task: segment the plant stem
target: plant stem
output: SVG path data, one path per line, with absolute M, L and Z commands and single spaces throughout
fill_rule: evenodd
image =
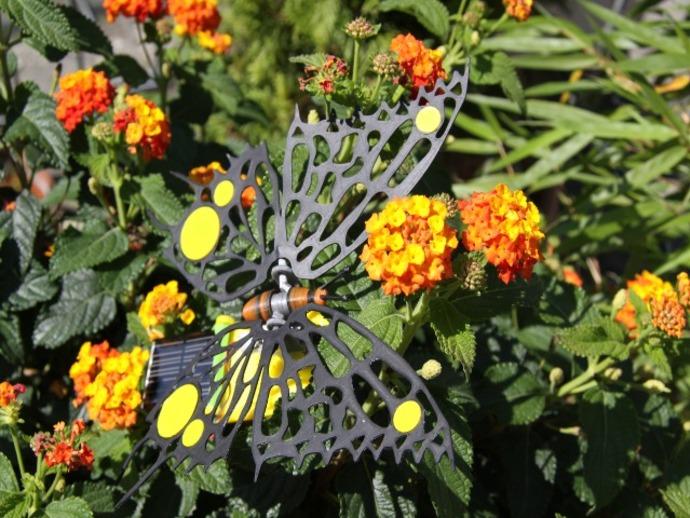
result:
M 63 474 L 61 470 L 56 473 L 56 474 L 48 490 L 42 499 L 42 501 L 47 502 L 56 488 L 59 482 L 63 478 Z
M 562 397 L 574 393 L 575 390 L 583 386 L 599 373 L 615 363 L 615 360 L 611 358 L 607 358 L 599 363 L 595 361 L 591 362 L 586 371 L 562 386 L 557 393 L 558 397 Z
M 415 306 L 411 312 L 407 311 L 406 326 L 403 332 L 403 337 L 400 344 L 396 349 L 396 352 L 402 357 L 411 343 L 418 329 L 424 325 L 428 317 L 429 302 L 431 298 L 431 291 L 423 291 Z
M 14 426 L 10 426 L 10 431 L 19 469 L 22 478 L 22 480 L 25 474 L 25 468 L 23 460 L 18 436 L 17 437 L 17 432 Z
M 126 214 L 123 201 L 121 195 L 122 180 L 120 179 L 117 181 L 113 182 L 113 186 L 116 205 L 116 209 L 118 221 L 119 226 L 124 230 L 126 230 L 127 223 L 126 220 Z
M 360 44 L 359 40 L 355 39 L 354 41 L 353 60 L 352 79 L 353 83 L 357 83 L 359 72 L 359 62 Z
M 0 33 L 0 73 L 2 76 L 2 81 L 5 97 L 10 105 L 13 101 L 13 90 L 12 88 L 11 79 L 7 57 L 7 53 L 9 50 L 8 42 L 10 38 L 12 30 L 12 25 L 10 25 L 7 35 Z M 0 30 L 3 21 L 0 15 Z

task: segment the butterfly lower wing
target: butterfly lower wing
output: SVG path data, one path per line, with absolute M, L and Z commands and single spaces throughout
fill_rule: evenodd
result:
M 195 192 L 195 200 L 178 223 L 168 228 L 172 236 L 171 245 L 164 254 L 179 270 L 192 285 L 207 295 L 219 301 L 232 300 L 263 284 L 277 257 L 275 248 L 273 227 L 279 211 L 279 183 L 276 172 L 270 163 L 266 146 L 250 147 L 237 157 L 230 157 L 230 166 L 224 173 L 214 171 L 209 183 L 201 185 L 189 179 L 183 178 Z
M 283 364 L 263 379 L 253 419 L 252 447 L 257 473 L 264 462 L 271 458 L 282 457 L 295 459 L 299 464 L 308 454 L 320 455 L 325 463 L 338 451 L 347 450 L 355 460 L 365 451 L 370 451 L 377 459 L 385 449 L 391 449 L 398 463 L 407 452 L 419 463 L 425 451 L 430 451 L 437 460 L 444 454 L 453 459 L 450 430 L 447 422 L 425 385 L 406 361 L 361 324 L 344 314 L 324 306 L 310 305 L 291 314 L 286 325 L 272 333 L 264 344 L 262 361 L 265 365 L 279 356 Z M 355 354 L 345 340 L 367 344 L 369 350 L 364 354 Z M 311 312 L 319 312 L 322 318 L 315 319 Z M 337 364 L 338 354 L 346 364 Z
M 372 201 L 408 194 L 420 179 L 440 150 L 465 99 L 469 70 L 466 66 L 463 76 L 456 72 L 447 83 L 439 79 L 430 90 L 420 89 L 415 99 L 391 107 L 384 103 L 372 114 L 359 116 L 352 120 L 320 121 L 316 123 L 303 122 L 297 111 L 288 134 L 283 167 L 283 213 L 276 226 L 276 237 L 281 257 L 288 259 L 296 276 L 303 279 L 315 279 L 331 269 L 364 242 L 363 218 L 371 209 Z M 421 157 L 415 163 L 415 155 Z

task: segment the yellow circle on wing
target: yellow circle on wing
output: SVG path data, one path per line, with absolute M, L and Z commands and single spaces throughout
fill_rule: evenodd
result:
M 199 392 L 195 385 L 187 384 L 181 386 L 176 389 L 167 397 L 163 403 L 156 422 L 157 431 L 160 437 L 165 438 L 170 438 L 178 434 L 185 426 L 191 418 L 196 408 L 199 398 Z
M 189 423 L 185 429 L 181 439 L 182 443 L 185 447 L 192 447 L 199 441 L 202 436 L 204 429 L 204 422 L 200 419 L 195 419 Z
M 233 197 L 234 193 L 234 187 L 233 183 L 229 180 L 222 180 L 215 188 L 213 194 L 213 200 L 216 205 L 223 207 L 230 203 Z
M 426 106 L 419 111 L 415 120 L 415 125 L 420 132 L 427 134 L 435 131 L 440 127 L 442 120 L 441 112 L 436 108 L 432 106 Z
M 203 259 L 213 251 L 218 241 L 220 233 L 220 219 L 216 211 L 212 207 L 204 206 L 196 209 L 189 214 L 182 227 L 179 240 L 181 252 L 188 259 L 194 261 Z
M 417 401 L 412 400 L 408 400 L 399 405 L 396 409 L 393 416 L 393 425 L 396 430 L 401 433 L 407 433 L 415 429 L 421 421 L 422 413 L 421 407 Z

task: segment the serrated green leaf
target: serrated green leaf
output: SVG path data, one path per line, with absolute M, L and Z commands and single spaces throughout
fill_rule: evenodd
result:
M 40 204 L 33 195 L 24 190 L 16 199 L 16 207 L 12 215 L 12 236 L 18 247 L 19 253 L 20 268 L 22 272 L 26 271 L 30 263 L 33 256 L 34 244 L 41 216 L 41 208 Z
M 135 336 L 140 345 L 147 345 L 151 343 L 151 341 L 146 330 L 142 324 L 136 312 L 128 312 L 126 316 L 127 324 L 127 330 Z
M 397 517 L 394 498 L 390 488 L 384 479 L 384 472 L 378 469 L 365 460 L 357 464 L 351 464 L 340 473 L 335 485 L 340 505 L 340 516 L 348 518 L 365 518 L 369 516 L 386 517 Z
M 73 35 L 73 37 L 77 50 L 99 54 L 105 56 L 110 56 L 113 50 L 110 41 L 101 29 L 98 24 L 91 20 L 75 9 L 69 6 L 62 5 L 57 8 L 65 15 Z
M 30 269 L 22 280 L 22 284 L 19 287 L 8 299 L 9 302 L 15 310 L 22 311 L 30 308 L 41 302 L 47 301 L 53 297 L 57 291 L 58 286 L 53 283 L 49 277 L 47 272 L 40 263 L 36 261 L 32 261 Z
M 19 491 L 19 487 L 11 461 L 7 457 L 7 456 L 0 452 L 0 492 L 10 492 Z
M 85 234 L 76 235 L 66 233 L 57 240 L 55 252 L 50 262 L 50 277 L 56 278 L 70 272 L 91 267 L 114 260 L 127 252 L 129 247 L 127 235 L 120 228 L 114 228 L 101 235 Z
M 596 322 L 580 324 L 560 331 L 556 337 L 557 344 L 562 346 L 579 356 L 595 357 L 603 355 L 618 359 L 628 358 L 629 348 L 625 341 L 625 333 L 619 325 L 610 320 L 599 318 Z
M 117 295 L 128 289 L 129 285 L 143 272 L 150 257 L 146 254 L 130 252 L 105 265 L 103 265 L 97 269 L 100 275 L 100 281 L 102 288 L 113 295 Z
M 79 497 L 85 501 L 94 513 L 110 513 L 115 511 L 115 487 L 107 484 L 106 482 L 91 482 L 87 481 L 70 484 L 65 492 L 66 496 L 74 496 Z
M 524 89 L 513 64 L 510 58 L 505 53 L 499 52 L 494 55 L 493 60 L 496 71 L 499 76 L 501 87 L 506 96 L 515 102 L 519 107 L 522 112 L 525 112 L 526 106 Z
M 21 335 L 19 317 L 13 314 L 0 316 L 0 353 L 5 359 L 9 363 L 13 365 L 21 365 L 24 361 L 25 356 L 22 337 Z
M 47 505 L 44 513 L 50 518 L 91 518 L 93 514 L 87 503 L 84 499 L 77 497 L 68 497 L 61 500 L 56 500 Z
M 93 449 L 95 458 L 94 471 L 95 476 L 105 474 L 113 478 L 118 478 L 121 474 L 121 467 L 122 463 L 132 449 L 132 443 L 127 430 L 115 430 L 101 431 L 96 435 L 89 438 L 88 444 Z
M 181 217 L 183 212 L 183 208 L 180 202 L 175 196 L 166 186 L 163 177 L 159 174 L 152 174 L 140 179 L 142 197 L 147 205 L 162 222 L 169 225 L 173 225 L 177 223 Z
M 146 82 L 149 78 L 148 74 L 134 58 L 128 55 L 117 54 L 108 59 L 94 68 L 105 71 L 109 77 L 120 77 L 128 84 L 134 87 L 139 86 Z
M 494 364 L 485 371 L 482 386 L 477 395 L 483 410 L 493 413 L 500 422 L 513 425 L 522 425 L 531 423 L 540 417 L 545 407 L 545 389 L 533 374 L 521 368 L 516 362 Z
M 18 492 L 4 492 L 0 491 L 0 515 L 4 518 L 25 518 L 30 503 L 25 494 Z
M 206 470 L 201 466 L 195 467 L 186 477 L 197 484 L 199 488 L 211 493 L 220 495 L 229 493 L 232 488 L 232 481 L 229 473 L 227 463 L 223 458 L 211 464 Z
M 23 142 L 33 144 L 50 155 L 55 165 L 66 168 L 69 158 L 69 139 L 67 133 L 55 116 L 55 102 L 53 98 L 38 90 L 33 90 L 29 94 L 20 116 L 14 120 L 5 133 L 4 140 L 8 142 Z
M 661 491 L 664 501 L 677 518 L 690 518 L 690 480 L 686 479 L 684 481 L 678 484 L 671 484 Z
M 441 350 L 456 368 L 461 364 L 467 379 L 469 379 L 474 363 L 476 354 L 476 342 L 474 334 L 463 315 L 458 311 L 454 305 L 443 299 L 432 299 L 430 306 L 431 326 L 437 338 Z
M 96 273 L 91 270 L 81 270 L 65 275 L 62 280 L 62 293 L 57 303 L 39 315 L 38 320 L 33 332 L 33 340 L 36 345 L 52 348 L 60 346 L 71 337 L 81 334 L 91 334 L 100 330 L 112 321 L 116 313 L 116 304 L 112 296 L 102 291 L 99 285 Z
M 625 395 L 594 388 L 585 393 L 579 404 L 579 415 L 581 424 L 587 440 L 587 448 L 584 458 L 584 480 L 591 491 L 597 508 L 601 508 L 612 501 L 625 482 L 631 457 L 640 440 L 640 436 L 636 412 L 632 403 Z
M 403 12 L 416 18 L 417 21 L 430 32 L 441 39 L 448 33 L 449 27 L 449 14 L 448 10 L 444 4 L 438 0 L 383 0 L 378 6 L 379 10 L 383 12 L 396 11 Z
M 200 487 L 198 483 L 186 477 L 176 477 L 175 483 L 180 490 L 182 495 L 178 512 L 178 516 L 182 517 L 191 515 L 195 509 L 198 496 L 200 491 Z
M 53 3 L 49 0 L 6 0 L 10 16 L 25 34 L 29 35 L 41 42 L 61 50 L 78 50 L 78 45 L 73 31 L 65 14 Z

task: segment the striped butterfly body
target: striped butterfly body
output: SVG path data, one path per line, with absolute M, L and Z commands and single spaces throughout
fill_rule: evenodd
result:
M 370 115 L 360 115 L 351 120 L 330 120 L 308 125 L 296 113 L 287 138 L 281 175 L 273 168 L 266 147 L 249 148 L 206 185 L 189 184 L 197 196 L 179 223 L 169 228 L 173 238 L 167 255 L 194 287 L 220 302 L 243 298 L 242 319 L 212 336 L 192 338 L 165 346 L 155 345 L 147 380 L 147 394 L 154 404 L 147 417 L 149 428 L 130 456 L 147 443 L 157 448 L 157 458 L 123 499 L 128 498 L 157 469 L 171 458 L 178 465 L 186 461 L 187 470 L 227 457 L 234 439 L 246 423 L 251 423 L 250 436 L 256 476 L 265 460 L 288 457 L 299 462 L 314 454 L 327 463 L 335 453 L 345 450 L 356 460 L 367 450 L 376 458 L 390 449 L 398 463 L 407 452 L 418 462 L 427 450 L 438 461 L 443 454 L 454 460 L 449 425 L 426 387 L 409 364 L 365 326 L 333 307 L 333 298 L 324 287 L 309 288 L 307 284 L 330 274 L 367 239 L 362 223 L 380 202 L 410 193 L 440 149 L 466 96 L 468 69 L 462 75 L 455 73 L 447 83 L 440 80 L 429 90 L 420 90 L 414 100 L 392 106 L 384 105 Z

